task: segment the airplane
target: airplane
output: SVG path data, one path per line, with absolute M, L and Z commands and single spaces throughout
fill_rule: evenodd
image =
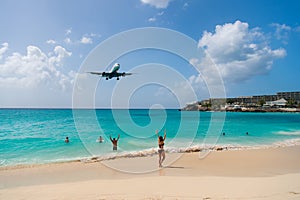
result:
M 122 76 L 124 77 L 128 75 L 132 75 L 132 73 L 128 73 L 122 72 L 124 73 L 119 73 L 118 70 L 120 69 L 120 65 L 119 63 L 115 63 L 112 68 L 109 72 L 86 72 L 88 73 L 96 75 L 99 75 L 106 78 L 106 80 L 111 79 L 115 77 L 116 77 L 118 81 L 119 79 L 119 77 Z

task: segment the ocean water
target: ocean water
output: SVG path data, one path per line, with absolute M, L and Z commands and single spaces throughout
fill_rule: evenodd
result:
M 111 110 L 107 109 L 99 110 L 46 109 L 0 109 L 0 166 L 5 166 L 29 164 L 35 164 L 87 159 L 94 157 L 105 159 L 120 156 L 132 156 L 151 155 L 157 152 L 157 137 L 154 130 L 158 129 L 161 136 L 166 129 L 167 137 L 165 144 L 166 152 L 179 152 L 189 150 L 200 150 L 221 147 L 225 149 L 263 148 L 268 147 L 300 144 L 300 113 L 248 113 L 214 112 L 181 112 L 177 110 Z M 120 139 L 118 143 L 118 151 L 114 153 L 109 137 L 117 137 L 120 133 Z M 97 140 L 101 135 L 105 141 L 100 144 Z M 65 144 L 64 140 L 68 135 L 70 142 Z

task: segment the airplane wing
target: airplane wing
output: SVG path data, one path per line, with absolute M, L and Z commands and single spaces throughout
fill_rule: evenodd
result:
M 126 77 L 124 76 L 132 75 L 132 73 L 128 73 L 124 72 L 123 73 L 115 72 L 85 72 L 88 73 L 95 75 L 98 75 L 102 77 L 105 77 L 106 79 L 106 80 L 116 77 L 117 79 L 118 81 L 120 76 Z
M 101 75 L 101 77 L 103 72 L 85 72 L 88 73 L 97 75 Z
M 111 75 L 111 73 L 105 72 L 85 72 L 88 73 L 95 75 L 99 75 L 103 77 L 106 77 Z
M 124 73 L 117 73 L 116 77 L 117 75 L 117 77 L 121 76 L 125 76 L 132 75 L 132 73 L 128 73 L 122 72 Z

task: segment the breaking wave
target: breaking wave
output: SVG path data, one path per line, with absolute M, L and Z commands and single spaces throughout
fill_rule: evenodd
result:
M 82 162 L 86 163 L 103 161 L 124 158 L 131 158 L 144 157 L 153 156 L 157 154 L 157 148 L 149 148 L 151 149 L 139 150 L 141 151 L 122 152 L 110 153 L 105 155 L 101 155 L 97 156 L 97 155 L 86 157 L 81 157 L 65 159 L 45 160 L 43 162 L 29 163 L 27 164 L 23 162 L 23 164 L 17 164 L 9 163 L 5 160 L 0 160 L 0 164 L 1 168 L 11 167 L 16 168 L 20 168 L 37 165 L 44 164 L 49 164 L 69 162 Z M 241 145 L 234 144 L 234 145 L 229 144 L 217 145 L 211 145 L 207 144 L 203 145 L 196 145 L 185 148 L 181 147 L 171 147 L 165 148 L 166 153 L 189 153 L 196 152 L 219 151 L 230 151 L 241 150 L 262 149 L 266 149 L 282 147 L 288 147 L 300 145 L 300 138 L 298 139 L 292 139 L 274 143 L 269 145 L 257 145 L 253 146 Z
M 275 133 L 281 135 L 296 136 L 300 136 L 300 130 L 295 130 L 297 131 L 279 131 Z
M 216 151 L 220 151 L 241 150 L 262 149 L 276 148 L 281 147 L 288 147 L 300 145 L 300 139 L 289 139 L 291 140 L 286 140 L 282 142 L 278 142 L 268 145 L 258 145 L 254 146 L 238 145 L 230 145 L 226 144 L 222 145 L 196 145 L 189 147 L 185 148 L 175 147 L 170 147 L 165 149 L 166 153 L 188 153 L 197 152 Z M 83 162 L 93 162 L 109 160 L 121 158 L 128 158 L 143 157 L 152 156 L 158 153 L 156 148 L 150 148 L 152 149 L 140 150 L 142 151 L 122 152 L 117 152 L 117 153 L 100 156 L 99 157 L 95 156 L 90 158 L 86 158 L 79 161 Z

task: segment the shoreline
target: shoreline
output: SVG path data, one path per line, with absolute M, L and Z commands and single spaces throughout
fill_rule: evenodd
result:
M 199 152 L 167 154 L 163 169 L 157 167 L 157 155 L 145 157 L 123 158 L 98 162 L 72 162 L 38 165 L 26 168 L 6 169 L 0 170 L 0 197 L 4 199 L 42 199 L 96 199 L 210 199 L 295 199 L 300 198 L 300 145 L 295 146 L 264 149 L 258 149 L 235 151 L 213 151 L 204 158 L 199 159 Z M 135 171 L 145 169 L 145 173 L 128 173 L 129 170 Z M 176 159 L 172 160 L 174 156 L 180 156 Z M 115 169 L 120 168 L 123 172 Z
M 191 105 L 192 106 L 187 106 L 183 108 L 177 109 L 180 111 L 190 111 L 209 112 L 236 112 L 255 113 L 300 113 L 300 108 L 289 108 L 291 107 L 283 108 L 269 108 L 251 107 L 242 107 L 238 109 L 233 108 L 215 109 L 204 107 L 197 106 Z
M 236 150 L 232 149 L 230 150 L 218 150 L 216 149 L 207 151 L 205 156 L 201 158 L 201 151 L 190 151 L 171 153 L 166 153 L 168 157 L 175 157 L 176 159 L 169 162 L 167 168 L 173 164 L 177 164 L 175 163 L 179 160 L 182 164 L 188 157 L 189 161 L 196 159 L 193 161 L 202 161 L 206 159 L 214 159 L 215 155 L 222 156 L 231 156 L 236 155 L 240 156 L 243 154 L 249 154 L 252 158 L 256 152 L 260 156 L 258 157 L 263 157 L 263 155 L 268 155 L 266 162 L 270 156 L 269 154 L 280 153 L 282 157 L 279 157 L 278 160 L 292 157 L 297 155 L 288 155 L 287 152 L 300 152 L 300 144 L 297 145 L 287 146 L 273 146 L 266 148 L 260 148 L 242 149 Z M 0 167 L 0 172 L 26 169 L 27 170 L 41 168 L 55 167 L 66 166 L 78 165 L 85 166 L 97 164 L 103 165 L 105 167 L 106 163 L 115 163 L 120 164 L 123 162 L 133 161 L 134 163 L 140 160 L 144 160 L 148 162 L 152 160 L 152 161 L 157 159 L 158 154 L 151 155 L 143 156 L 127 157 L 125 156 L 100 160 L 97 160 L 97 156 L 87 160 L 73 160 L 67 161 L 36 164 L 5 166 Z M 161 169 L 155 166 L 153 172 Z M 295 161 L 300 161 L 300 157 L 296 157 Z M 272 159 L 276 159 L 276 155 L 272 155 Z M 300 173 L 300 162 L 298 170 L 296 171 Z M 139 174 L 144 174 L 143 172 Z
M 289 107 L 283 108 L 267 108 L 247 107 L 243 107 L 240 109 L 215 109 L 203 107 L 192 107 L 186 106 L 188 107 L 180 108 L 171 108 L 161 109 L 155 108 L 157 109 L 150 109 L 153 110 L 169 110 L 186 111 L 190 111 L 211 112 L 245 112 L 264 113 L 300 113 L 300 108 Z M 0 110 L 52 110 L 71 110 L 69 111 L 76 110 L 96 110 L 94 111 L 101 110 L 151 110 L 148 108 L 74 108 L 70 107 L 62 108 L 57 107 L 53 108 L 41 107 L 36 107 L 38 108 L 32 107 L 28 108 L 24 107 L 0 107 Z
M 257 150 L 270 149 L 300 146 L 300 138 L 298 139 L 292 139 L 286 140 L 282 142 L 278 142 L 268 145 L 254 145 L 256 146 L 242 145 L 221 144 L 215 145 L 195 145 L 185 148 L 181 147 L 175 148 L 165 148 L 166 153 L 171 154 L 176 154 L 180 153 L 180 154 L 204 152 L 227 151 L 234 151 Z M 57 161 L 41 163 L 34 163 L 11 165 L 6 165 L 0 166 L 0 171 L 5 170 L 25 168 L 31 168 L 37 166 L 49 165 L 56 164 L 60 164 L 77 162 L 82 163 L 91 163 L 105 161 L 127 158 L 149 157 L 158 155 L 156 147 L 155 148 L 147 149 L 138 151 L 120 152 L 115 153 L 111 153 L 107 155 L 97 156 L 89 156 L 80 158 L 76 158 L 68 160 Z

